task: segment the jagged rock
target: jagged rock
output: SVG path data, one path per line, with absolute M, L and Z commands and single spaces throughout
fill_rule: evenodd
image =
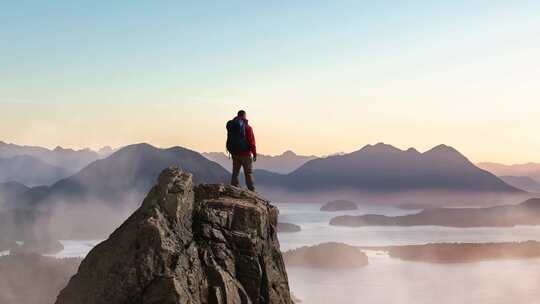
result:
M 78 272 L 58 297 L 56 304 L 138 303 L 144 304 L 163 303 L 203 303 L 214 304 L 237 303 L 292 303 L 287 276 L 276 233 L 278 210 L 267 201 L 253 192 L 219 184 L 193 186 L 191 174 L 169 167 L 160 174 L 157 185 L 148 194 L 141 207 L 122 224 L 108 239 L 95 247 L 82 262 Z

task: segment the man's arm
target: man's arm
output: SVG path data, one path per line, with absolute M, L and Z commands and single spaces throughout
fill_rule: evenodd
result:
M 252 154 L 254 158 L 254 161 L 256 161 L 257 157 L 256 147 L 256 143 L 254 134 L 253 130 L 251 126 L 250 125 L 247 129 L 247 136 L 248 142 L 250 146 L 250 151 Z

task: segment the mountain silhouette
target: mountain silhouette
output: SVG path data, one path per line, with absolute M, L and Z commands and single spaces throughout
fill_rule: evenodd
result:
M 70 173 L 68 169 L 62 167 L 51 165 L 35 157 L 27 155 L 19 155 L 7 158 L 0 158 L 0 182 L 6 182 L 13 181 L 21 183 L 28 186 L 50 185 L 57 181 L 70 175 Z
M 317 158 L 316 156 L 307 156 L 299 155 L 289 150 L 288 150 L 279 155 L 272 156 L 270 155 L 258 154 L 257 158 L 256 167 L 260 169 L 282 174 L 286 174 L 295 170 L 308 161 Z M 218 163 L 230 172 L 232 171 L 232 161 L 225 153 L 219 152 L 210 152 L 206 153 L 202 153 L 202 155 L 209 159 Z
M 309 161 L 296 170 L 286 175 L 277 174 L 262 170 L 257 170 L 256 175 L 258 184 L 269 187 L 279 187 L 297 191 L 310 190 L 334 190 L 347 189 L 371 191 L 445 190 L 456 191 L 501 192 L 519 192 L 522 191 L 507 184 L 492 174 L 477 167 L 464 156 L 452 147 L 444 145 L 439 145 L 428 151 L 421 153 L 412 148 L 404 151 L 387 144 L 381 143 L 374 145 L 368 145 L 355 152 L 322 158 Z
M 498 176 L 524 176 L 529 177 L 535 180 L 540 183 L 540 163 L 530 163 L 507 165 L 498 163 L 486 162 L 482 162 L 477 164 L 477 166 Z
M 37 158 L 44 162 L 54 166 L 61 167 L 67 169 L 68 173 L 72 174 L 78 171 L 90 163 L 102 157 L 96 152 L 89 149 L 73 150 L 75 149 L 66 149 L 59 146 L 52 150 L 43 147 L 19 145 L 0 141 L 0 158 L 12 158 L 10 157 L 25 155 Z
M 27 205 L 50 203 L 57 201 L 70 202 L 86 202 L 97 200 L 111 204 L 119 203 L 127 198 L 132 199 L 132 195 L 138 198 L 149 190 L 161 170 L 172 165 L 180 166 L 183 170 L 196 174 L 193 182 L 225 182 L 229 177 L 228 172 L 218 164 L 208 160 L 198 153 L 194 151 L 180 147 L 175 147 L 164 149 L 158 148 L 144 143 L 127 146 L 117 151 L 105 159 L 96 160 L 77 173 L 56 183 L 49 187 L 35 187 L 25 193 L 22 201 Z
M 521 189 L 528 192 L 539 193 L 540 193 L 540 182 L 538 182 L 532 178 L 527 176 L 500 176 L 499 178 L 501 179 L 508 184 L 519 189 Z

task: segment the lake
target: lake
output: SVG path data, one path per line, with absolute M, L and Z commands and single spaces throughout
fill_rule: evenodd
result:
M 346 215 L 379 214 L 392 216 L 409 214 L 418 212 L 418 210 L 405 210 L 397 208 L 384 206 L 379 207 L 375 206 L 361 207 L 356 211 L 324 212 L 319 211 L 321 204 L 310 204 L 276 203 L 280 210 L 280 221 L 293 223 L 301 226 L 302 231 L 297 233 L 281 233 L 279 237 L 282 250 L 287 250 L 298 247 L 332 241 L 345 243 L 357 246 L 375 246 L 421 244 L 437 242 L 494 242 L 540 240 L 540 226 L 519 226 L 508 228 L 493 228 L 489 227 L 473 228 L 459 228 L 432 226 L 394 227 L 386 226 L 362 227 L 350 227 L 330 226 L 329 222 L 332 217 L 340 215 Z
M 439 304 L 462 303 L 502 304 L 511 303 L 540 303 L 540 259 L 495 261 L 488 261 L 477 263 L 451 264 L 433 264 L 417 262 L 408 262 L 389 258 L 384 252 L 368 251 L 371 264 L 362 268 L 337 271 L 292 267 L 287 268 L 292 292 L 306 304 L 349 304 L 354 303 L 365 304 L 392 303 Z M 354 228 L 329 226 L 328 221 L 334 216 L 346 214 L 358 215 L 371 213 L 389 215 L 400 215 L 417 212 L 417 210 L 405 210 L 389 207 L 361 206 L 359 210 L 339 212 L 319 212 L 320 204 L 276 203 L 280 210 L 280 221 L 293 223 L 301 226 L 302 231 L 297 233 L 280 233 L 279 237 L 282 251 L 306 245 L 313 245 L 324 242 L 334 241 L 360 246 L 373 246 L 419 244 L 434 242 L 490 242 L 540 240 L 540 226 L 521 226 L 510 228 L 454 228 L 430 226 L 402 227 L 364 227 Z M 61 241 L 66 248 L 56 257 L 83 256 L 100 240 L 80 241 Z

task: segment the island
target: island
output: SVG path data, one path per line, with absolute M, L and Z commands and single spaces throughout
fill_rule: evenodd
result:
M 283 256 L 285 263 L 288 267 L 302 267 L 323 268 L 340 269 L 356 267 L 362 267 L 368 265 L 368 259 L 367 255 L 356 247 L 341 243 L 329 242 L 331 243 L 324 243 L 313 246 L 306 246 L 284 252 Z
M 277 229 L 279 233 L 290 233 L 299 232 L 301 231 L 301 227 L 298 225 L 290 223 L 278 223 L 277 225 Z
M 530 199 L 518 205 L 506 205 L 484 208 L 449 208 L 427 209 L 415 214 L 400 216 L 390 216 L 371 214 L 355 216 L 347 215 L 334 217 L 330 221 L 330 225 L 354 227 L 373 226 L 417 226 L 428 225 L 433 226 L 460 227 L 464 228 L 471 227 L 512 227 L 518 225 L 540 225 L 540 199 Z
M 387 251 L 390 257 L 408 261 L 415 261 L 433 263 L 467 263 L 491 260 L 514 259 L 536 258 L 540 257 L 540 242 L 536 241 L 526 241 L 524 242 L 479 243 L 434 243 L 419 245 L 391 246 L 381 247 L 359 247 L 365 249 L 378 250 Z
M 357 210 L 358 208 L 357 204 L 353 202 L 345 200 L 335 200 L 325 203 L 320 209 L 320 211 L 328 211 L 326 212 L 340 211 Z

